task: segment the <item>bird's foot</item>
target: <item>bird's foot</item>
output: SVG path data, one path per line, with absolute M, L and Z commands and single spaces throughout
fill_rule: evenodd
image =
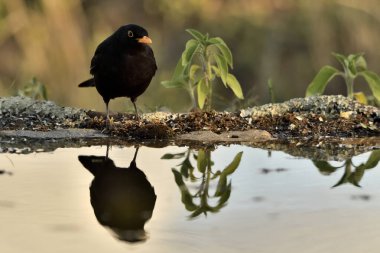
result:
M 108 127 L 104 128 L 101 132 L 102 134 L 106 134 L 110 133 L 110 129 Z
M 108 116 L 106 119 L 106 124 L 105 128 L 100 132 L 102 133 L 110 133 L 113 127 L 113 117 L 109 118 Z

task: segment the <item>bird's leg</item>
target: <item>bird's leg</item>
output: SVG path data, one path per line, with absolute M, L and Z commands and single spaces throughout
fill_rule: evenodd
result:
M 109 106 L 107 101 L 106 103 L 106 128 L 108 131 L 110 122 L 109 113 Z
M 104 100 L 106 107 L 106 125 L 105 129 L 102 130 L 102 133 L 106 131 L 109 131 L 110 122 L 109 113 L 109 100 Z
M 110 146 L 108 141 L 107 145 L 106 154 L 106 159 L 108 159 L 109 151 L 109 146 Z
M 129 167 L 135 167 L 136 165 L 136 160 L 139 148 L 139 145 L 135 146 L 136 150 L 135 148 L 135 153 L 133 159 L 130 164 L 131 166 Z
M 134 98 L 132 99 L 131 100 L 134 106 L 136 119 L 139 120 L 139 117 L 136 105 L 135 103 L 136 99 Z

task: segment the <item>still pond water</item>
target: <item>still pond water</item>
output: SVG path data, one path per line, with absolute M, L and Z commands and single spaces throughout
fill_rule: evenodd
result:
M 27 155 L 0 154 L 0 253 L 33 252 L 182 252 L 346 252 L 380 252 L 380 172 L 378 164 L 364 167 L 375 151 L 352 158 L 350 167 L 341 162 L 319 162 L 293 157 L 282 152 L 274 152 L 242 146 L 220 147 L 213 151 L 191 150 L 185 147 L 148 148 L 139 147 L 136 159 L 136 167 L 132 162 L 136 149 L 132 147 L 111 147 L 106 158 L 107 146 L 59 149 L 50 153 L 35 153 Z

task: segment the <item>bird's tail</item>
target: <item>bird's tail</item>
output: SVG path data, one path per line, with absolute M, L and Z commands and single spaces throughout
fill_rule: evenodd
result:
M 93 87 L 95 86 L 95 82 L 93 78 L 89 79 L 79 84 L 78 87 Z

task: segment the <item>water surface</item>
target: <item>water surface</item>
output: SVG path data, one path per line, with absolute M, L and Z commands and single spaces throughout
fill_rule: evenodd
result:
M 130 166 L 136 150 L 132 147 L 111 147 L 106 160 L 106 146 L 59 149 L 50 153 L 35 153 L 27 155 L 5 154 L 0 155 L 0 251 L 9 253 L 26 252 L 162 252 L 257 252 L 377 252 L 380 245 L 377 237 L 380 232 L 379 164 L 372 168 L 359 167 L 375 154 L 368 153 L 352 158 L 352 165 L 339 168 L 345 162 L 322 163 L 293 157 L 282 152 L 274 152 L 241 146 L 219 147 L 214 151 L 190 150 L 185 147 L 148 148 L 140 146 L 136 160 L 137 167 Z M 90 163 L 83 166 L 85 157 Z

